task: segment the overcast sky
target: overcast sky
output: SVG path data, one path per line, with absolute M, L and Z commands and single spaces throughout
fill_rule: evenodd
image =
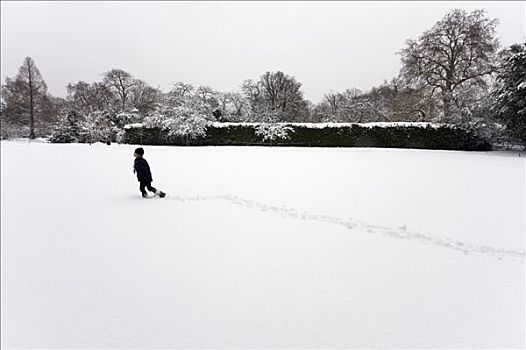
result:
M 355 87 L 366 90 L 396 76 L 400 66 L 399 51 L 407 39 L 417 37 L 453 8 L 472 9 L 486 9 L 489 18 L 499 18 L 498 35 L 503 45 L 526 41 L 526 2 L 252 2 L 11 2 L 1 1 L 1 79 L 15 76 L 24 58 L 28 55 L 34 59 L 48 85 L 51 94 L 65 96 L 67 84 L 83 80 L 89 82 L 100 81 L 102 73 L 112 68 L 121 68 L 152 85 L 168 91 L 172 82 L 179 81 L 189 82 L 196 86 L 207 85 L 222 91 L 237 91 L 244 79 L 256 79 L 266 71 L 282 70 L 302 83 L 306 98 L 317 103 L 326 92 Z

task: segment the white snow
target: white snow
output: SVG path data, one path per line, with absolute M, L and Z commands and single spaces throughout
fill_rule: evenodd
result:
M 124 129 L 128 129 L 141 128 L 143 127 L 143 124 L 141 123 L 131 123 L 133 124 L 128 124 L 124 126 Z
M 55 145 L 23 142 L 1 142 L 1 294 L 2 348 L 437 348 L 517 348 L 525 346 L 525 158 L 483 153 L 389 149 L 330 148 L 202 147 L 144 147 L 154 178 L 153 185 L 169 193 L 167 199 L 141 199 L 132 169 L 134 145 Z

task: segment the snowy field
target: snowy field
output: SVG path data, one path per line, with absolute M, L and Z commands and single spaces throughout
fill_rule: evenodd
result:
M 318 348 L 516 348 L 525 347 L 525 158 L 489 153 L 350 148 L 172 147 L 144 147 L 156 186 L 169 194 L 167 198 L 142 199 L 132 169 L 134 147 L 130 145 L 57 145 L 23 142 L 1 142 L 2 348 Z

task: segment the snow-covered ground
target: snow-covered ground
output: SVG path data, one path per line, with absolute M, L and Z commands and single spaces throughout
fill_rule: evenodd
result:
M 508 348 L 525 346 L 525 159 L 488 153 L 352 148 L 176 147 L 144 147 L 153 172 L 154 185 L 168 193 L 167 199 L 141 199 L 132 169 L 134 145 L 54 145 L 42 143 L 1 142 L 2 348 L 206 348 L 264 347 L 269 348 L 357 347 L 364 348 Z

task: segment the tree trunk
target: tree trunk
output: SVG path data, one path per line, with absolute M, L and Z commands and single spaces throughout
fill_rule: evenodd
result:
M 28 64 L 28 69 L 29 87 L 30 107 L 30 133 L 29 137 L 30 139 L 34 139 L 36 138 L 34 128 L 34 97 L 33 84 L 32 77 L 31 66 L 32 65 Z
M 450 106 L 451 102 L 450 99 L 450 95 L 447 91 L 444 95 L 443 93 L 443 108 L 444 116 L 443 121 L 447 122 L 449 120 L 450 112 Z
M 446 122 L 450 120 L 449 119 L 451 112 L 451 101 L 453 86 L 452 82 L 455 69 L 455 64 L 456 63 L 452 62 L 449 64 L 449 68 L 446 72 L 445 90 L 443 90 L 444 115 Z M 452 56 L 455 55 L 453 51 Z

